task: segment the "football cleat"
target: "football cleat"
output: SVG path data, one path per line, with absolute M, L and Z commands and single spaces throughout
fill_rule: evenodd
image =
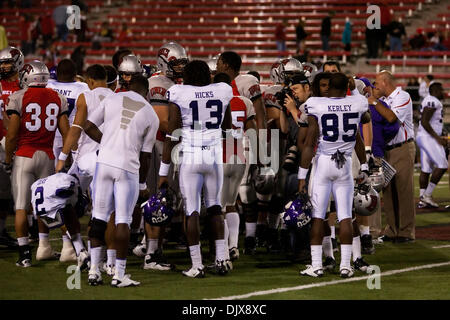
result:
M 71 242 L 63 242 L 63 246 L 61 252 L 61 254 L 59 260 L 61 262 L 68 262 L 77 261 L 77 258 L 76 253 Z
M 204 268 L 196 268 L 192 267 L 192 268 L 188 270 L 182 271 L 182 274 L 185 276 L 193 278 L 204 278 L 205 276 Z
M 89 272 L 88 279 L 88 284 L 91 286 L 95 286 L 104 284 L 102 279 L 101 274 L 99 271 L 98 273 L 95 271 L 90 270 Z
M 167 271 L 175 269 L 175 265 L 167 263 L 161 252 L 156 251 L 154 254 L 150 254 L 145 256 L 143 269 L 146 270 L 154 270 Z
M 21 267 L 30 267 L 31 265 L 31 258 L 32 260 L 31 250 L 28 244 L 25 246 L 19 246 L 19 258 L 17 262 L 16 261 L 16 266 Z
M 323 269 L 326 271 L 333 272 L 336 266 L 336 260 L 331 257 L 326 257 L 324 262 L 323 265 Z
M 246 237 L 244 240 L 244 254 L 249 255 L 254 255 L 256 252 L 256 241 L 255 237 Z
M 424 202 L 421 200 L 420 199 L 417 205 L 417 208 L 420 209 L 428 208 L 427 207 L 428 205 Z
M 216 260 L 215 265 L 215 269 L 217 274 L 222 275 L 226 275 L 228 273 L 228 269 L 225 263 L 225 261 L 221 260 Z
M 340 274 L 341 278 L 349 278 L 353 276 L 354 272 L 352 268 L 350 267 L 341 267 L 340 270 Z
M 374 254 L 375 252 L 375 248 L 372 240 L 372 236 L 369 234 L 365 235 L 362 235 L 361 238 L 361 244 L 362 254 L 369 255 Z
M 431 195 L 428 195 L 424 194 L 424 195 L 420 197 L 420 201 L 428 205 L 429 206 L 434 208 L 438 208 L 439 206 L 433 199 Z
M 10 236 L 6 230 L 4 230 L 2 234 L 0 236 L 0 245 L 6 246 L 11 249 L 16 249 L 18 248 L 18 244 L 17 240 Z
M 235 261 L 235 260 L 239 259 L 239 249 L 235 247 L 234 247 L 230 249 L 229 252 L 230 259 L 231 261 Z
M 118 276 L 114 276 L 111 282 L 111 286 L 114 287 L 120 288 L 124 287 L 139 286 L 140 284 L 140 282 L 136 281 L 130 279 L 130 275 L 129 274 L 125 274 L 123 278 L 120 279 Z
M 302 275 L 314 277 L 322 277 L 323 275 L 323 268 L 319 267 L 314 268 L 312 265 L 307 265 L 305 270 L 301 271 L 300 270 L 300 275 Z
M 77 257 L 78 267 L 79 270 L 82 271 L 88 268 L 90 258 L 89 254 L 86 249 L 82 249 L 80 252 L 79 256 Z
M 115 265 L 108 265 L 105 263 L 104 263 L 102 268 L 105 273 L 109 276 L 113 277 L 115 274 Z
M 24 259 L 20 258 L 19 259 L 16 263 L 16 266 L 21 267 L 28 268 L 26 267 L 31 267 L 32 263 L 31 265 L 31 259 L 25 258 Z
M 368 268 L 370 265 L 361 257 L 355 260 L 353 264 L 354 269 L 364 272 L 367 272 Z
M 53 250 L 49 244 L 45 245 L 39 245 L 36 254 L 36 260 L 40 261 L 43 260 L 57 259 L 60 258 L 61 254 L 57 252 L 53 251 Z M 75 262 L 76 260 L 76 255 L 75 257 Z
M 134 247 L 133 251 L 132 249 L 133 254 L 137 256 L 138 257 L 145 257 L 146 255 L 146 245 L 145 243 L 141 243 Z
M 227 270 L 227 271 L 231 271 L 233 269 L 233 265 L 232 261 L 227 259 L 224 263 Z

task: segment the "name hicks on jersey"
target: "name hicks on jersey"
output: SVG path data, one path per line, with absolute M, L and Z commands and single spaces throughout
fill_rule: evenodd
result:
M 214 96 L 213 92 L 211 91 L 207 92 L 195 92 L 195 97 L 196 99 L 205 98 L 213 98 Z
M 332 106 L 328 106 L 328 111 L 331 112 L 344 112 L 351 111 L 351 105 L 330 105 Z

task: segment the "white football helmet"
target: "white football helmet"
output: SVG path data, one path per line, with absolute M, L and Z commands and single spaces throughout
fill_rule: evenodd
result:
M 312 83 L 316 74 L 318 73 L 318 68 L 314 64 L 307 62 L 306 62 L 302 64 L 303 68 L 303 71 L 309 82 Z
M 47 66 L 43 63 L 37 60 L 30 62 L 25 64 L 19 72 L 19 86 L 22 88 L 33 86 L 45 87 L 47 85 L 50 74 Z
M 160 70 L 169 78 L 173 80 L 178 79 L 183 77 L 183 71 L 184 67 L 188 62 L 188 58 L 185 50 L 182 46 L 175 42 L 170 42 L 159 48 L 157 58 L 157 65 Z
M 142 66 L 141 61 L 134 55 L 130 54 L 123 57 L 120 62 L 118 68 L 119 79 L 119 83 L 122 88 L 126 88 L 129 82 L 130 81 L 126 81 L 123 77 L 125 75 L 131 76 L 139 74 L 143 74 L 144 70 Z
M 380 197 L 377 191 L 369 184 L 361 184 L 355 186 L 354 192 L 353 207 L 357 215 L 365 216 L 369 216 L 375 213 L 380 205 Z
M 280 69 L 281 59 L 273 64 L 272 65 L 270 69 L 270 78 L 271 80 L 275 85 L 282 84 L 282 78 L 280 73 Z
M 280 61 L 279 70 L 278 72 L 281 78 L 281 82 L 286 82 L 287 78 L 297 72 L 301 72 L 303 71 L 303 67 L 301 62 L 294 58 L 286 58 L 288 59 L 283 59 Z
M 0 75 L 1 79 L 5 79 L 8 78 L 21 70 L 24 64 L 24 56 L 22 52 L 18 49 L 15 47 L 9 46 L 0 51 L 0 65 L 4 63 L 12 63 L 13 67 L 11 69 L 7 71 L 3 71 L 3 68 L 0 67 Z
M 213 57 L 213 58 L 206 60 L 206 62 L 210 70 L 212 75 L 214 75 L 217 71 L 217 63 L 218 59 L 217 57 Z

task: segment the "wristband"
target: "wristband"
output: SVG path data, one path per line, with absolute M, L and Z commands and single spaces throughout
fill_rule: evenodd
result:
M 59 155 L 58 159 L 62 161 L 66 161 L 67 157 L 68 159 L 68 154 L 66 154 L 61 151 Z
M 365 150 L 367 152 L 365 153 L 370 152 L 371 154 L 372 150 L 371 146 L 365 146 Z
M 298 176 L 298 180 L 302 180 L 306 179 L 307 174 L 309 170 L 307 169 L 305 169 L 301 167 L 299 169 Z
M 167 164 L 161 161 L 159 172 L 159 176 L 168 176 L 170 165 L 170 164 L 171 163 Z
M 139 183 L 139 189 L 140 191 L 145 190 L 147 189 L 147 185 L 144 181 L 144 183 Z
M 367 163 L 365 163 L 361 164 L 361 168 L 360 166 L 361 171 L 369 171 L 369 167 Z
M 84 130 L 83 127 L 80 126 L 75 124 L 72 124 L 72 127 L 76 127 L 82 130 L 83 131 Z

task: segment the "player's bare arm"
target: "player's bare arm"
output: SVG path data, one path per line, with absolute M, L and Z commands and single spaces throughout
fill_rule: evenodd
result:
M 152 104 L 152 106 L 157 115 L 160 122 L 159 129 L 159 130 L 163 132 L 167 132 L 169 127 L 169 110 L 167 105 L 156 105 Z
M 389 123 L 392 123 L 398 120 L 398 119 L 394 112 L 388 108 L 387 108 L 382 104 L 376 98 L 372 96 L 371 95 L 368 99 L 369 104 L 374 105 L 377 111 L 378 112 L 379 112 L 382 117 L 386 119 Z
M 299 169 L 304 172 L 308 170 L 312 160 L 314 153 L 314 147 L 317 143 L 318 138 L 319 134 L 319 127 L 316 118 L 312 116 L 308 116 L 308 128 L 305 143 L 302 152 L 300 165 Z M 305 177 L 301 176 L 299 180 L 299 191 L 303 193 L 306 185 L 305 181 Z
M 266 111 L 264 105 L 262 95 L 255 100 L 253 102 L 254 107 L 256 115 L 256 121 L 258 130 L 259 129 L 265 129 L 267 128 L 266 115 Z
M 435 108 L 424 107 L 423 110 L 421 120 L 421 124 L 428 134 L 429 134 L 440 144 L 445 147 L 447 147 L 447 139 L 440 136 L 435 132 L 430 123 L 430 121 L 432 117 L 436 110 Z
M 102 138 L 102 133 L 95 124 L 94 124 L 88 120 L 87 120 L 85 125 L 84 128 L 85 133 L 93 140 L 98 143 L 100 143 Z

